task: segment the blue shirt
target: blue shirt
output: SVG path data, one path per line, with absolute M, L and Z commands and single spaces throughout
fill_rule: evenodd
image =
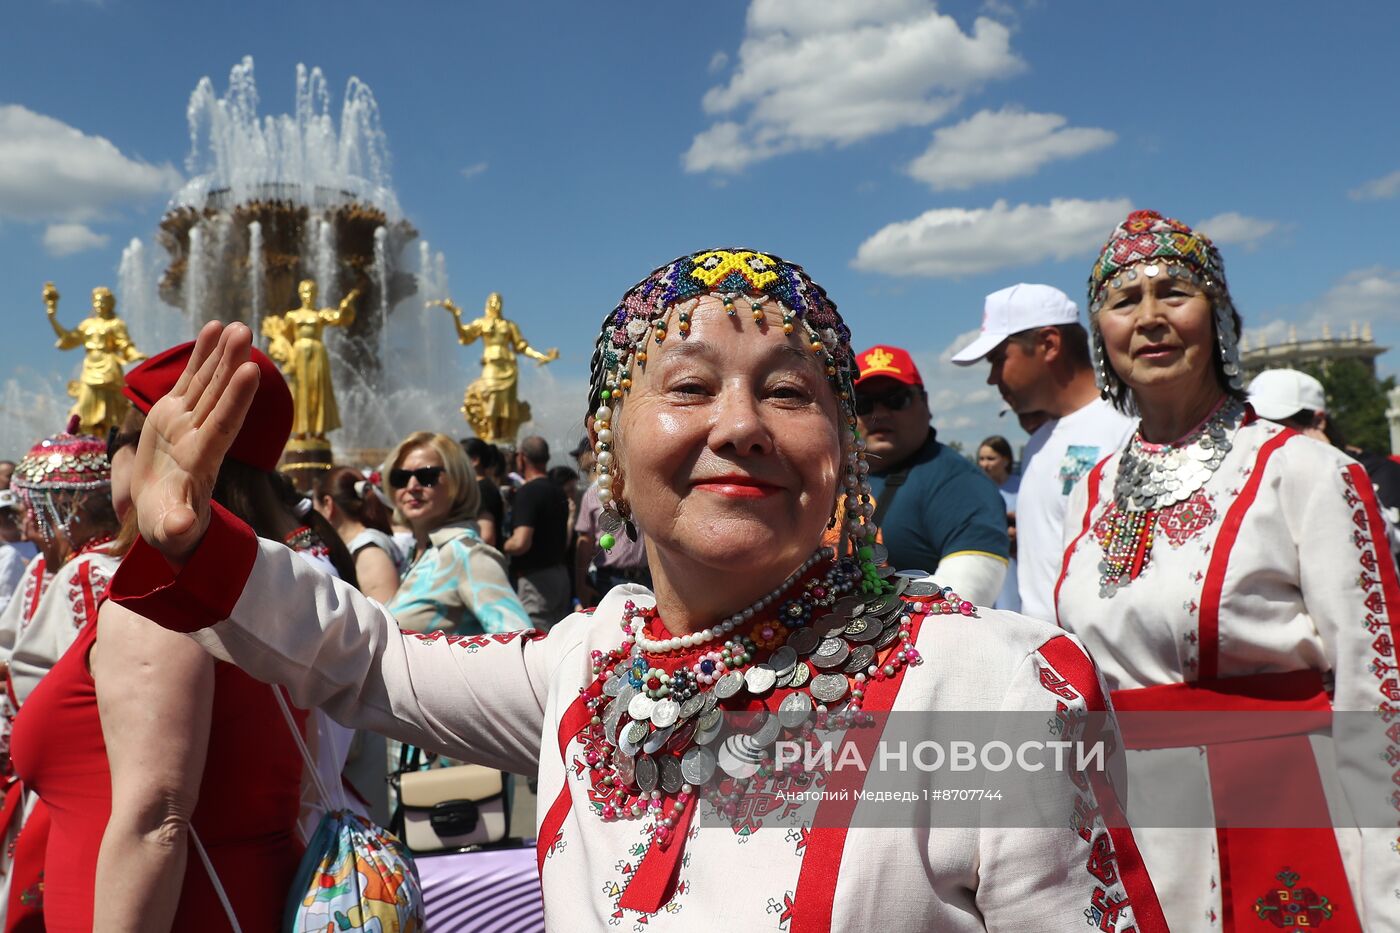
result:
M 974 464 L 936 440 L 936 432 L 931 429 L 927 441 L 910 459 L 884 475 L 868 477 L 878 506 L 887 475 L 908 468 L 908 475 L 882 519 L 882 540 L 890 555 L 890 564 L 900 570 L 918 569 L 933 573 L 943 558 L 956 553 L 980 553 L 1006 560 L 1010 556 L 1005 503 L 995 484 Z

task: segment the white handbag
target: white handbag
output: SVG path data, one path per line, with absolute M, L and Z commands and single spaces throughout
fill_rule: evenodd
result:
M 449 851 L 499 842 L 509 836 L 510 818 L 506 797 L 505 773 L 479 765 L 460 765 L 417 770 L 419 750 L 405 748 L 400 761 L 404 764 L 396 778 L 399 800 L 396 831 L 414 854 Z

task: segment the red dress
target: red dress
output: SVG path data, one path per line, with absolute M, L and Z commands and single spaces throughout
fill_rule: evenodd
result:
M 245 932 L 275 931 L 303 848 L 296 836 L 302 761 L 270 688 L 227 663 L 215 663 L 215 687 L 207 758 L 192 824 L 206 848 Z M 45 871 L 45 920 L 49 933 L 90 933 L 93 923 L 95 874 L 100 843 L 111 811 L 110 775 L 93 682 L 86 662 L 96 636 L 96 623 L 88 623 L 68 651 L 36 687 L 14 721 L 11 754 L 17 772 L 49 808 L 51 823 Z M 204 866 L 191 843 L 179 905 L 171 930 L 228 930 L 228 922 Z

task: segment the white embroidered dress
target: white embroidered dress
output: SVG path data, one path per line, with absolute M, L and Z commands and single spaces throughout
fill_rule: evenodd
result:
M 374 730 L 456 758 L 519 773 L 539 772 L 539 852 L 547 924 L 556 930 L 853 930 L 1158 930 L 1155 901 L 1127 833 L 1105 830 L 1092 793 L 1063 780 L 1055 802 L 1065 815 L 1060 829 L 767 829 L 757 814 L 743 834 L 730 827 L 690 827 L 672 895 L 656 913 L 646 914 L 621 906 L 623 895 L 647 849 L 646 820 L 605 822 L 591 804 L 588 752 L 572 724 L 590 721 L 579 695 L 594 682 L 592 651 L 608 652 L 620 645 L 623 604 L 651 605 L 652 596 L 636 585 L 615 588 L 593 614 L 573 614 L 542 637 L 533 632 L 466 636 L 403 633 L 384 608 L 306 566 L 277 544 L 256 540 L 216 511 L 214 525 L 178 577 L 143 543 L 129 555 L 114 584 L 114 598 L 169 627 L 189 632 L 214 655 L 234 662 L 256 677 L 285 684 L 299 706 L 321 706 L 346 725 Z M 1077 643 L 1044 623 L 989 609 L 979 618 L 929 614 L 916 635 L 924 663 L 906 668 L 893 705 L 898 711 L 976 710 L 1033 712 L 1038 723 L 1103 703 L 1096 673 Z
M 1066 519 L 1066 554 L 1056 595 L 1059 624 L 1088 647 L 1110 687 L 1129 747 L 1129 767 L 1128 806 L 1141 795 L 1178 812 L 1211 804 L 1213 755 L 1229 752 L 1228 743 L 1207 750 L 1191 743 L 1136 746 L 1132 735 L 1133 710 L 1234 710 L 1241 694 L 1267 705 L 1289 697 L 1294 716 L 1329 708 L 1370 714 L 1348 721 L 1349 742 L 1313 740 L 1319 754 L 1339 756 L 1343 786 L 1327 788 L 1332 807 L 1395 816 L 1391 796 L 1400 780 L 1400 695 L 1394 646 L 1400 589 L 1370 482 L 1362 468 L 1336 450 L 1248 414 L 1232 431 L 1232 448 L 1201 489 L 1180 505 L 1156 513 L 1150 554 L 1135 579 L 1124 578 L 1111 596 L 1101 590 L 1121 450 L 1098 465 L 1074 491 Z M 1237 852 L 1222 862 L 1221 842 L 1208 808 L 1200 828 L 1133 828 L 1172 930 L 1271 929 L 1304 925 L 1289 910 L 1326 929 L 1400 929 L 1400 855 L 1395 828 L 1322 829 Z M 1339 851 L 1341 871 L 1331 876 L 1309 877 L 1305 864 L 1323 849 Z

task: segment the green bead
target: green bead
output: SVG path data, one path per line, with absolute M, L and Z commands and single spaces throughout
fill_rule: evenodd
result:
M 873 548 L 867 545 L 859 547 L 858 556 L 864 561 L 868 561 L 872 559 L 874 553 Z
M 609 399 L 611 396 L 611 391 L 607 389 L 601 390 L 600 397 L 603 399 Z
M 600 547 L 605 550 L 609 550 L 616 545 L 616 537 L 611 533 L 605 533 L 600 536 L 598 543 Z

